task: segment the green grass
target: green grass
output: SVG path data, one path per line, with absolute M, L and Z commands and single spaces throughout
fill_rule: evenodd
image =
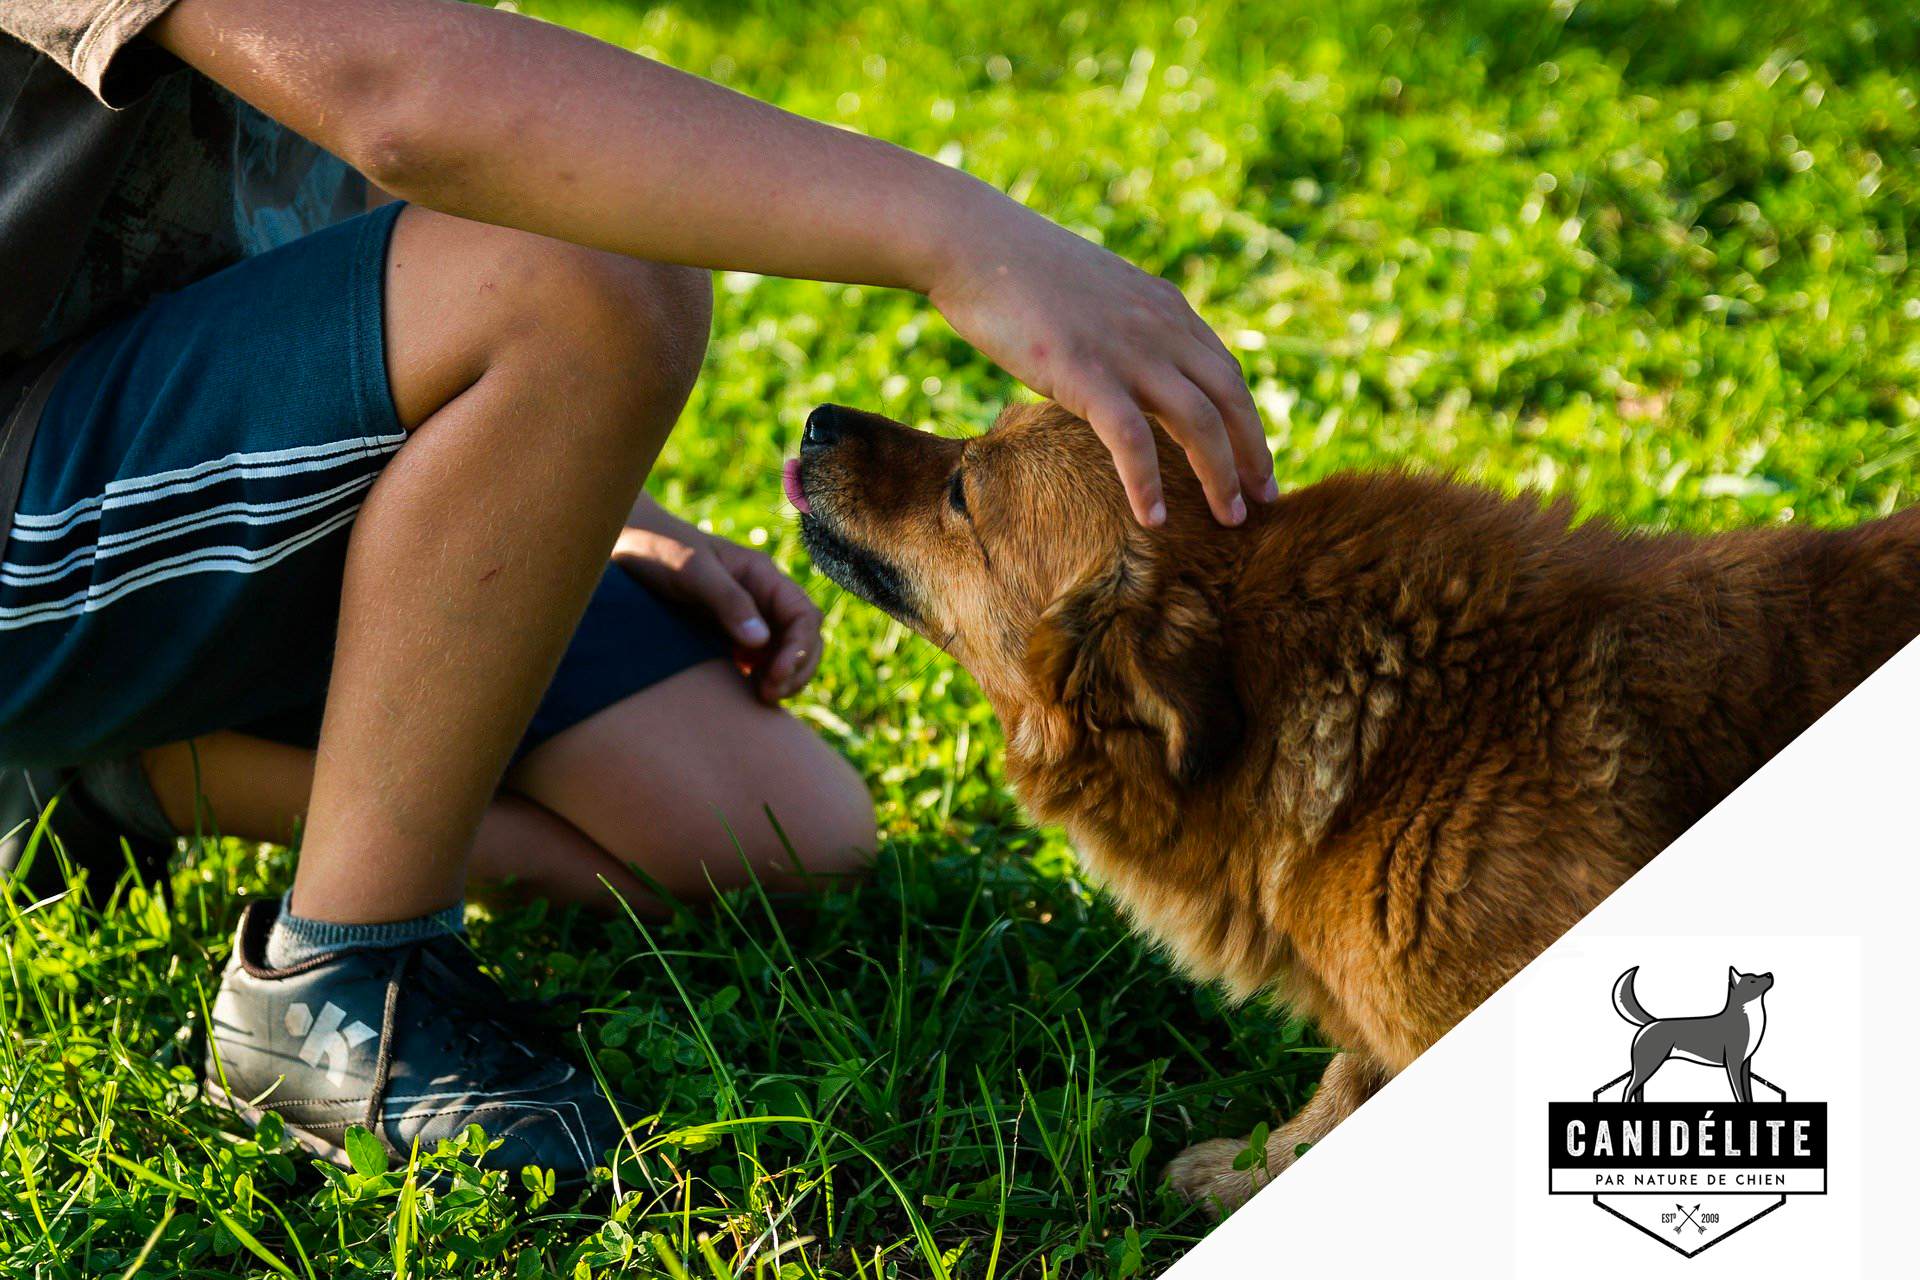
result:
M 656 477 L 659 494 L 720 532 L 774 549 L 827 604 L 832 653 L 798 709 L 870 777 L 888 841 L 873 881 L 782 927 L 752 895 L 647 932 L 525 912 L 477 921 L 480 941 L 531 986 L 590 991 L 583 1043 L 610 1081 L 653 1107 L 650 1177 L 613 1211 L 574 1216 L 491 1178 L 432 1195 L 404 1170 L 327 1176 L 195 1098 L 196 1034 L 239 907 L 287 881 L 285 852 L 210 842 L 177 863 L 172 914 L 132 883 L 10 914 L 0 1056 L 0 1269 L 9 1275 L 406 1275 L 1121 1276 L 1157 1273 L 1205 1229 L 1158 1186 L 1159 1168 L 1188 1140 L 1243 1132 L 1302 1099 L 1325 1057 L 1308 1030 L 1268 1010 L 1234 1010 L 1174 976 L 1080 880 L 1059 834 L 1026 826 L 998 773 L 999 734 L 977 690 L 937 653 L 808 574 L 776 484 L 807 407 L 831 397 L 946 430 L 978 428 L 1014 389 L 914 298 L 870 290 L 724 276 L 708 373 Z M 1484 2 L 1444 16 L 1375 0 L 1088 7 L 735 3 L 649 9 L 602 0 L 552 0 L 523 6 L 816 116 L 936 153 L 1182 284 L 1244 359 L 1289 485 L 1344 467 L 1410 462 L 1571 497 L 1582 511 L 1640 524 L 1709 529 L 1773 520 L 1845 524 L 1912 500 L 1920 467 L 1920 111 L 1920 28 L 1902 4 Z

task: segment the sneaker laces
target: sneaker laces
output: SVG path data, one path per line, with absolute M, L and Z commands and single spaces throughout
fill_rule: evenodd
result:
M 428 1010 L 418 1023 L 423 1028 L 439 1023 L 444 1031 L 443 1049 L 456 1048 L 456 1035 L 471 1043 L 470 1055 L 488 1070 L 489 1088 L 511 1088 L 515 1082 L 541 1070 L 549 1060 L 522 1042 L 554 1030 L 550 1014 L 557 1007 L 582 1002 L 580 994 L 568 991 L 544 998 L 511 998 L 457 940 L 438 938 L 396 949 L 398 953 L 387 980 L 376 1066 L 365 1125 L 386 1146 L 385 1113 L 401 994 L 410 973 L 417 979 L 411 992 Z M 483 1034 L 490 1026 L 499 1036 Z

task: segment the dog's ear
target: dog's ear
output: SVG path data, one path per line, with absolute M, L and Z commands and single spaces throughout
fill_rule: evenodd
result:
M 1736 967 L 1729 966 L 1729 986 L 1737 986 L 1739 979 L 1739 975 Z
M 1162 740 L 1167 771 L 1180 785 L 1189 786 L 1208 778 L 1238 750 L 1244 733 L 1244 711 L 1236 693 L 1219 613 L 1198 589 L 1184 582 L 1151 584 L 1123 558 L 1067 591 L 1048 608 L 1028 642 L 1028 666 L 1040 697 L 1091 733 L 1143 730 Z

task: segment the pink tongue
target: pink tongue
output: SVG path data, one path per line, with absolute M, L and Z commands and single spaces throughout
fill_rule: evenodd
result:
M 811 508 L 802 487 L 800 477 L 801 461 L 797 458 L 791 458 L 785 461 L 783 469 L 783 486 L 788 500 L 801 514 L 810 514 Z

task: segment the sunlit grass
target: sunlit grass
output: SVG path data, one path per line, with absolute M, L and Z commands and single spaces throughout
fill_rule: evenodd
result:
M 660 496 L 724 534 L 770 547 L 827 605 L 832 652 L 798 709 L 870 778 L 888 843 L 874 880 L 781 924 L 753 894 L 651 930 L 522 912 L 476 922 L 480 943 L 531 987 L 587 992 L 581 1052 L 651 1115 L 622 1201 L 575 1215 L 512 1178 L 464 1175 L 435 1188 L 404 1168 L 329 1175 L 196 1099 L 197 1033 L 240 905 L 287 882 L 286 854 L 230 842 L 194 848 L 175 868 L 171 911 L 138 886 L 88 886 L 91 899 L 10 906 L 0 1042 L 0 1269 L 11 1275 L 404 1275 L 1111 1276 L 1157 1273 L 1204 1228 L 1159 1189 L 1159 1169 L 1189 1139 L 1243 1133 L 1304 1097 L 1326 1056 L 1306 1030 L 1267 1010 L 1232 1011 L 1170 973 L 1079 880 L 1059 834 L 1028 828 L 998 775 L 999 733 L 976 689 L 940 655 L 807 572 L 776 478 L 808 407 L 830 398 L 943 429 L 978 429 L 1013 390 L 918 299 L 881 291 L 723 276 L 708 371 L 654 481 Z M 599 0 L 522 5 L 819 117 L 935 153 L 1181 283 L 1244 360 L 1289 485 L 1344 467 L 1408 462 L 1571 497 L 1585 515 L 1695 529 L 1781 519 L 1844 524 L 1912 500 L 1920 454 L 1920 276 L 1908 254 L 1920 229 L 1920 31 L 1902 5 L 1488 3 L 1447 18 L 1384 3 L 855 6 L 740 3 L 650 9 Z

